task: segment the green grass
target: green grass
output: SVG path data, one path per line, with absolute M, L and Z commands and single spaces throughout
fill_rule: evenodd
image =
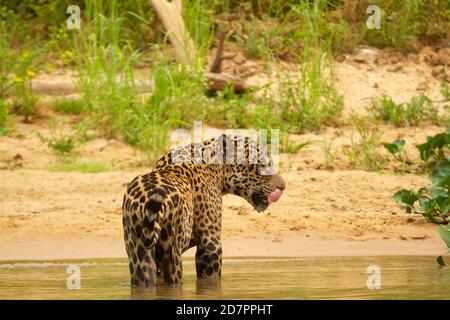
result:
M 429 98 L 423 95 L 421 96 L 412 98 L 409 102 L 399 104 L 393 101 L 394 100 L 390 97 L 386 95 L 380 98 L 376 98 L 372 100 L 372 104 L 369 110 L 374 118 L 401 127 L 417 126 L 426 121 L 429 121 L 434 123 L 438 122 L 439 117 L 437 109 Z
M 324 155 L 326 167 L 328 169 L 334 169 L 336 165 L 337 154 L 337 150 L 333 150 L 332 146 L 335 139 L 336 138 L 331 139 L 328 143 L 325 137 L 322 146 L 322 150 Z
M 444 101 L 450 101 L 450 91 L 449 84 L 446 82 L 442 82 L 440 90 L 443 97 L 444 97 Z
M 435 41 L 439 39 L 448 39 L 448 31 L 450 27 L 450 8 L 446 1 L 422 0 L 412 1 L 380 0 L 369 4 L 377 4 L 380 8 L 382 12 L 381 17 L 381 29 L 377 30 L 369 30 L 365 29 L 364 39 L 370 44 L 379 47 L 392 47 L 401 51 L 409 51 L 418 40 L 430 40 Z
M 66 98 L 62 99 L 59 99 L 55 101 L 54 100 L 53 107 L 54 109 L 59 112 L 67 114 L 79 114 L 83 111 L 84 107 L 84 102 L 82 99 L 70 98 Z
M 378 171 L 384 168 L 387 163 L 386 155 L 379 152 L 379 148 L 381 144 L 380 140 L 382 135 L 381 131 L 376 124 L 371 123 L 368 119 L 362 118 L 355 118 L 353 119 L 357 134 L 352 133 L 350 140 L 350 145 L 344 146 L 342 152 L 347 156 L 349 161 L 353 168 Z
M 6 125 L 7 120 L 9 111 L 8 109 L 8 105 L 5 102 L 1 101 L 0 102 L 0 135 L 2 135 L 6 133 L 7 132 Z
M 39 139 L 46 144 L 56 155 L 65 157 L 71 154 L 75 147 L 77 140 L 76 134 L 69 134 L 64 131 L 63 127 L 65 123 L 64 119 L 61 123 L 57 123 L 54 121 L 50 121 L 49 126 L 50 133 L 47 137 L 40 132 L 35 130 L 35 134 L 39 137 Z
M 86 117 L 79 137 L 47 137 L 52 149 L 61 154 L 71 153 L 75 143 L 89 139 L 81 136 L 92 128 L 102 137 L 119 137 L 145 151 L 151 161 L 165 150 L 169 132 L 181 126 L 189 129 L 196 119 L 221 127 L 279 129 L 284 140 L 289 142 L 289 134 L 320 130 L 325 126 L 334 125 L 343 110 L 343 98 L 334 87 L 332 56 L 351 50 L 360 43 L 390 46 L 407 51 L 420 39 L 442 40 L 448 37 L 449 8 L 431 0 L 404 2 L 389 0 L 373 1 L 383 9 L 382 30 L 367 30 L 364 16 L 368 1 L 289 1 L 261 0 L 251 1 L 183 0 L 183 16 L 188 30 L 198 49 L 195 67 L 188 71 L 174 62 L 170 47 L 166 47 L 167 37 L 149 2 L 132 0 L 93 1 L 89 0 L 80 3 L 83 21 L 81 30 L 71 31 L 65 28 L 64 4 L 31 0 L 18 3 L 13 2 L 0 6 L 0 47 L 0 80 L 0 99 L 8 98 L 13 92 L 18 97 L 14 103 L 18 112 L 29 118 L 36 106 L 36 101 L 30 90 L 31 74 L 37 73 L 40 61 L 76 68 L 79 75 L 78 85 L 83 94 L 82 100 L 65 99 L 55 102 L 54 109 L 67 114 L 83 113 Z M 237 46 L 243 48 L 248 57 L 260 59 L 270 78 L 273 70 L 282 70 L 281 61 L 295 62 L 299 68 L 293 73 L 280 72 L 270 80 L 279 84 L 277 91 L 259 88 L 238 96 L 228 89 L 214 97 L 205 95 L 207 86 L 203 74 L 206 68 L 205 62 L 218 30 L 235 30 L 226 41 L 226 51 L 233 51 Z M 374 106 L 375 117 L 400 126 L 411 126 L 426 120 L 434 121 L 438 118 L 424 96 L 405 104 L 398 105 L 386 98 Z M 155 88 L 144 99 L 135 84 L 135 69 L 143 65 L 150 67 L 148 79 L 152 79 Z M 6 115 L 5 107 L 0 107 L 0 129 Z M 285 149 L 293 152 L 299 147 L 285 144 Z M 21 81 L 14 82 L 8 74 L 19 77 Z M 325 74 L 324 69 L 331 70 L 331 74 Z
M 124 21 L 115 1 L 109 3 L 109 16 L 101 15 L 101 10 L 96 2 L 87 1 L 86 6 L 89 23 L 86 27 L 91 36 L 83 35 L 77 41 L 76 63 L 80 74 L 80 86 L 84 92 L 85 110 L 96 121 L 95 126 L 106 136 L 121 135 L 128 142 L 146 151 L 152 161 L 166 148 L 169 131 L 180 126 L 189 128 L 195 120 L 205 120 L 209 123 L 232 128 L 279 128 L 283 134 L 319 129 L 325 125 L 332 124 L 343 109 L 343 97 L 338 95 L 331 82 L 325 80 L 322 71 L 324 59 L 331 64 L 327 43 L 322 42 L 315 33 L 320 21 L 322 1 L 317 1 L 313 4 L 303 1 L 296 8 L 311 29 L 307 35 L 297 76 L 287 78 L 279 74 L 280 88 L 276 95 L 263 98 L 259 97 L 253 91 L 243 95 L 237 95 L 229 88 L 215 97 L 206 97 L 206 85 L 203 75 L 204 70 L 201 63 L 191 70 L 187 70 L 169 61 L 161 54 L 152 67 L 152 75 L 154 87 L 149 97 L 144 100 L 140 98 L 134 84 L 134 67 L 139 59 L 140 54 L 121 38 L 120 30 Z M 202 56 L 202 48 L 209 47 L 212 40 L 211 29 L 212 21 L 207 17 L 208 7 L 203 8 L 197 5 L 185 11 L 186 22 L 191 32 L 196 32 L 193 36 Z M 296 146 L 286 145 L 287 150 L 297 150 Z
M 189 126 L 195 119 L 200 119 L 207 111 L 205 107 L 208 99 L 205 95 L 205 81 L 202 75 L 204 70 L 186 70 L 171 62 L 161 53 L 152 67 L 153 90 L 147 98 L 143 99 L 139 94 L 134 81 L 134 69 L 140 57 L 140 53 L 133 48 L 130 43 L 125 40 L 120 32 L 125 20 L 124 13 L 118 10 L 118 3 L 114 1 L 108 2 L 108 9 L 109 15 L 104 16 L 98 2 L 86 1 L 86 15 L 89 22 L 86 27 L 88 31 L 77 39 L 75 60 L 80 75 L 79 84 L 84 94 L 83 100 L 86 112 L 93 120 L 91 124 L 103 135 L 108 137 L 120 135 L 127 142 L 142 149 L 147 153 L 149 160 L 154 160 L 165 150 L 169 131 L 182 125 Z M 209 38 L 204 34 L 198 34 L 199 40 Z M 191 8 L 190 14 L 196 13 L 195 8 Z
M 49 166 L 46 168 L 50 171 L 57 172 L 71 172 L 92 173 L 96 173 L 110 171 L 115 167 L 110 164 L 104 162 L 92 161 L 79 162 L 71 161 L 66 160 Z
M 329 43 L 322 41 L 318 32 L 322 16 L 321 7 L 324 1 L 315 1 L 312 3 L 305 1 L 301 1 L 294 9 L 306 20 L 307 30 L 304 41 L 303 56 L 301 61 L 298 65 L 297 74 L 293 76 L 289 74 L 279 74 L 279 95 L 282 119 L 288 124 L 292 131 L 300 133 L 319 129 L 325 125 L 329 125 L 333 123 L 343 110 L 343 97 L 339 95 L 333 85 L 332 64 L 331 56 L 329 54 Z M 323 70 L 324 63 L 328 63 L 331 73 L 331 79 L 326 81 Z

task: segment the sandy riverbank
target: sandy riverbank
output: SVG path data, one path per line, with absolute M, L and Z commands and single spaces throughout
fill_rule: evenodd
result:
M 253 239 L 225 238 L 223 242 L 224 259 L 235 257 L 304 257 L 327 256 L 374 256 L 397 255 L 412 256 L 410 255 L 425 256 L 431 255 L 435 256 L 441 254 L 445 251 L 445 245 L 438 239 L 404 241 L 400 240 L 368 240 L 364 241 L 344 240 L 327 240 L 312 238 L 290 238 L 278 243 L 269 240 Z M 117 239 L 95 238 L 87 239 L 58 239 L 36 240 L 13 240 L 3 241 L 0 245 L 0 261 L 39 261 L 82 259 L 103 258 L 121 258 L 126 259 L 126 255 L 122 241 Z M 195 256 L 195 251 L 191 249 L 185 253 L 184 257 L 191 257 Z

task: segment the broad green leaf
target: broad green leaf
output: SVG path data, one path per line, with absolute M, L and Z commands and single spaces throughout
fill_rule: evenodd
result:
M 425 143 L 416 145 L 416 147 L 419 151 L 421 160 L 426 161 L 430 157 L 433 152 L 433 149 L 431 145 L 431 137 L 427 137 L 427 142 Z
M 418 200 L 418 196 L 417 195 L 414 191 L 410 190 L 403 189 L 395 193 L 393 197 L 396 202 L 401 205 L 405 207 L 407 212 L 409 213 L 414 210 L 414 203 Z
M 450 128 L 449 128 L 446 133 L 445 139 L 445 143 L 448 145 L 446 146 L 450 145 Z
M 446 197 L 436 197 L 434 200 L 435 203 L 437 208 L 438 208 L 441 213 L 441 216 L 445 217 L 446 216 L 447 216 L 450 210 L 450 198 Z
M 399 140 L 396 140 L 392 143 L 385 143 L 383 144 L 386 149 L 392 154 L 394 155 L 399 152 L 403 150 L 405 147 L 406 142 L 402 139 L 397 139 Z
M 441 149 L 447 144 L 446 142 L 448 133 L 444 132 L 446 133 L 441 133 L 434 136 L 431 141 L 432 141 L 432 147 L 435 148 Z
M 440 236 L 446 244 L 449 248 L 450 246 L 450 230 L 448 226 L 440 225 L 438 227 L 438 232 Z
M 428 197 L 422 196 L 418 196 L 418 199 L 420 206 L 421 211 L 429 213 L 432 215 L 434 214 L 435 203 L 433 199 L 429 199 Z
M 450 161 L 446 160 L 441 160 L 432 171 L 429 175 L 429 180 L 433 183 L 437 184 L 441 186 L 448 186 L 450 183 Z
M 433 185 L 428 188 L 427 187 L 427 191 L 433 199 L 438 197 L 449 198 L 450 196 L 450 195 L 447 190 L 447 189 L 441 186 L 435 185 Z
M 432 137 L 428 136 L 426 143 L 416 145 L 416 147 L 419 151 L 421 160 L 425 161 L 432 157 L 436 160 L 442 159 L 444 154 L 443 149 L 447 146 L 448 149 L 450 145 L 450 127 L 446 132 L 437 134 Z

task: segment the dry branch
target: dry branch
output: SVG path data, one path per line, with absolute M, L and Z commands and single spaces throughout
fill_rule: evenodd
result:
M 232 31 L 227 34 L 224 30 L 219 33 L 219 37 L 218 44 L 216 52 L 215 57 L 210 67 L 209 72 L 214 73 L 221 73 L 221 69 L 222 61 L 228 59 L 232 59 L 237 55 L 235 54 L 224 54 L 223 52 L 223 48 L 224 42 L 228 35 L 232 33 Z

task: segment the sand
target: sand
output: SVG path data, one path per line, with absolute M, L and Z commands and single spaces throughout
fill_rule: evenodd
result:
M 415 57 L 404 57 L 393 63 L 376 63 L 357 52 L 336 63 L 336 87 L 345 97 L 345 109 L 341 126 L 325 128 L 322 132 L 291 136 L 293 142 L 314 142 L 295 154 L 282 154 L 280 172 L 287 182 L 287 188 L 281 199 L 262 213 L 255 212 L 245 200 L 230 195 L 224 196 L 223 225 L 223 250 L 225 256 L 302 256 L 439 255 L 447 248 L 437 235 L 435 226 L 428 223 L 420 216 L 409 214 L 393 202 L 392 195 L 401 188 L 416 189 L 429 183 L 426 176 L 398 172 L 398 165 L 392 160 L 385 171 L 376 172 L 351 169 L 348 159 L 339 151 L 350 142 L 354 129 L 347 123 L 351 113 L 364 114 L 370 97 L 387 93 L 400 103 L 424 92 L 435 100 L 439 100 L 439 81 L 432 76 L 433 69 L 419 54 Z M 0 260 L 33 260 L 99 258 L 111 257 L 122 258 L 126 256 L 123 244 L 120 207 L 126 183 L 138 174 L 150 171 L 151 167 L 142 166 L 144 155 L 116 139 L 94 139 L 78 147 L 78 161 L 97 161 L 109 164 L 113 170 L 97 173 L 61 172 L 48 170 L 59 161 L 48 147 L 34 134 L 35 129 L 48 135 L 48 120 L 60 116 L 50 111 L 28 124 L 22 124 L 18 116 L 14 134 L 0 137 Z M 424 140 L 427 135 L 443 131 L 443 127 L 428 125 L 417 128 L 400 128 L 384 125 L 380 127 L 383 142 L 406 137 L 411 158 L 417 158 L 413 144 Z M 338 153 L 334 170 L 327 170 L 323 149 L 323 140 L 333 141 L 332 148 Z M 77 122 L 77 117 L 71 117 L 69 122 Z M 186 255 L 194 255 L 191 249 Z

